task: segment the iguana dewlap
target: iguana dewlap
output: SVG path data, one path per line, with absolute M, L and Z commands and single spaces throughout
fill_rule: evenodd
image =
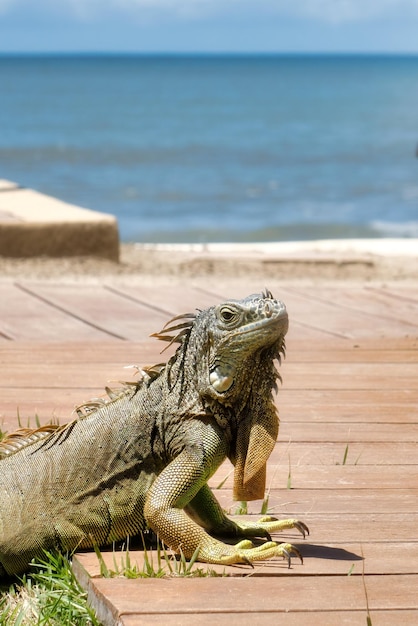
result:
M 180 344 L 175 353 L 166 364 L 144 369 L 143 379 L 116 392 L 109 390 L 107 399 L 93 401 L 78 409 L 78 419 L 63 427 L 46 427 L 33 431 L 24 430 L 12 435 L 0 444 L 0 575 L 22 573 L 33 558 L 42 556 L 45 549 L 67 551 L 109 544 L 151 528 L 166 545 L 190 558 L 199 549 L 199 560 L 210 563 L 247 563 L 276 556 L 301 555 L 292 545 L 268 541 L 255 548 L 247 540 L 233 546 L 212 537 L 269 537 L 269 533 L 288 528 L 297 528 L 304 536 L 308 529 L 301 521 L 267 518 L 256 523 L 236 523 L 226 517 L 206 482 L 228 456 L 235 466 L 234 497 L 240 500 L 264 498 L 266 462 L 278 436 L 278 418 L 272 397 L 278 375 L 274 364 L 283 351 L 288 322 L 285 306 L 267 291 L 238 301 L 231 300 L 196 313 L 175 318 L 155 337 Z

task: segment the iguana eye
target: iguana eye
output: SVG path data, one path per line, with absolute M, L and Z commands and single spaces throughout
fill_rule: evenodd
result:
M 227 323 L 232 321 L 235 317 L 236 315 L 236 311 L 231 309 L 230 307 L 223 307 L 220 311 L 220 315 L 222 320 Z

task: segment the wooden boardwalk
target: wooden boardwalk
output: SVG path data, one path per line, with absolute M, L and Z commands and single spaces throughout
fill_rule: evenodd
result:
M 373 626 L 414 625 L 418 623 L 418 295 L 417 284 L 310 284 L 269 281 L 268 287 L 287 304 L 290 320 L 286 360 L 282 366 L 283 385 L 277 398 L 281 419 L 280 437 L 269 463 L 269 511 L 281 517 L 297 516 L 308 524 L 311 534 L 304 542 L 293 532 L 282 538 L 296 542 L 304 556 L 303 566 L 294 560 L 290 571 L 280 559 L 254 567 L 221 568 L 231 577 L 146 579 L 132 580 L 99 578 L 96 555 L 79 554 L 74 562 L 78 576 L 89 587 L 91 600 L 105 623 L 132 626 L 143 624 L 231 624 L 280 624 L 281 614 L 287 625 L 366 625 L 368 614 Z M 155 285 L 138 281 L 61 283 L 28 281 L 0 282 L 0 428 L 10 431 L 16 427 L 18 413 L 23 426 L 37 414 L 43 422 L 53 417 L 67 422 L 73 406 L 101 393 L 107 381 L 131 378 L 125 364 L 144 365 L 160 361 L 160 343 L 148 338 L 149 333 L 159 329 L 170 316 L 261 290 L 265 285 L 213 278 L 198 283 Z M 223 506 L 234 513 L 229 465 L 224 465 L 210 482 Z M 249 503 L 249 515 L 259 514 L 261 502 Z M 130 555 L 140 561 L 141 553 Z

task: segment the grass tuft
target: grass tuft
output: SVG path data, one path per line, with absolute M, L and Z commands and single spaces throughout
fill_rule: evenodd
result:
M 247 501 L 240 501 L 238 504 L 236 509 L 235 510 L 235 515 L 247 515 L 248 513 L 248 505 Z
M 19 583 L 13 585 L 4 593 L 0 595 L 0 624 L 6 626 L 69 626 L 101 626 L 93 610 L 87 604 L 87 594 L 79 585 L 72 572 L 70 560 L 66 556 L 56 553 L 45 552 L 45 557 L 37 562 L 32 562 L 33 573 L 23 576 Z
M 290 490 L 292 489 L 292 473 L 291 464 L 290 455 L 289 453 L 288 460 L 288 470 L 287 485 L 287 489 Z
M 347 443 L 345 448 L 341 465 L 346 466 L 344 465 L 348 464 L 349 444 Z M 358 465 L 362 452 L 361 451 L 357 458 L 352 464 L 355 466 Z M 336 465 L 340 465 L 339 461 L 338 463 L 337 461 Z
M 99 561 L 101 576 L 105 578 L 125 577 L 130 579 L 145 578 L 184 577 L 210 577 L 220 575 L 210 568 L 193 568 L 199 556 L 199 548 L 195 551 L 191 559 L 188 561 L 182 552 L 175 557 L 167 552 L 164 546 L 157 542 L 156 555 L 156 560 L 152 553 L 147 548 L 143 539 L 144 560 L 141 568 L 137 563 L 132 563 L 130 555 L 129 548 L 122 550 L 119 555 L 119 562 L 115 550 L 113 553 L 113 568 L 108 567 L 102 554 L 98 547 L 93 548 Z

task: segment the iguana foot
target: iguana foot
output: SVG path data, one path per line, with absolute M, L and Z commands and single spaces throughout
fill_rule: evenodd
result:
M 289 543 L 285 543 L 277 544 L 276 542 L 270 541 L 256 547 L 248 540 L 244 540 L 235 545 L 235 549 L 239 554 L 243 550 L 251 552 L 250 559 L 250 565 L 252 561 L 263 560 L 279 556 L 281 556 L 287 560 L 289 569 L 290 568 L 292 555 L 293 555 L 300 559 L 300 560 L 303 565 L 303 558 L 300 552 L 296 547 Z M 248 558 L 249 555 L 244 553 L 244 557 Z
M 271 538 L 271 534 L 294 528 L 300 532 L 304 539 L 309 533 L 309 529 L 305 523 L 295 519 L 278 520 L 277 518 L 270 516 L 264 516 L 256 522 L 252 522 L 242 521 L 236 522 L 240 532 L 243 536 L 250 537 L 266 537 L 270 542 Z
M 277 544 L 276 542 L 270 541 L 258 546 L 254 546 L 250 540 L 244 540 L 233 546 L 223 545 L 224 550 L 221 550 L 221 545 L 219 541 L 208 554 L 204 548 L 199 552 L 199 560 L 226 565 L 241 564 L 248 564 L 252 566 L 253 562 L 262 561 L 276 557 L 282 557 L 287 560 L 288 566 L 290 569 L 292 556 L 297 556 L 303 565 L 302 555 L 296 547 L 288 543 Z

